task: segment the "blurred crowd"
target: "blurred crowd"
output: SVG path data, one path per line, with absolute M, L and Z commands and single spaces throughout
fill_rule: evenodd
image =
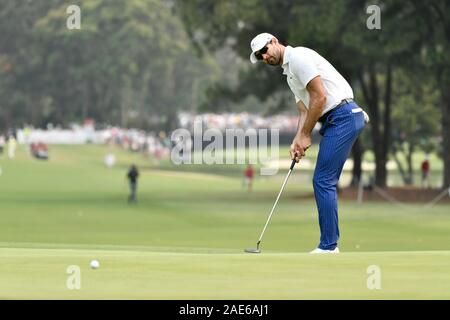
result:
M 234 129 L 241 128 L 245 130 L 250 128 L 257 129 L 278 129 L 282 132 L 296 132 L 298 121 L 298 116 L 288 115 L 276 115 L 269 117 L 263 117 L 259 115 L 244 112 L 242 113 L 232 113 L 216 114 L 208 113 L 195 115 L 190 113 L 180 113 L 178 117 L 179 121 L 181 127 L 189 130 L 193 130 L 194 126 L 197 127 L 201 124 L 204 130 L 214 128 L 224 131 L 227 129 Z
M 14 132 L 5 137 L 5 135 L 0 135 L 0 155 L 5 152 L 10 159 L 15 158 L 16 149 L 18 144 L 25 145 L 32 156 L 38 159 L 49 159 L 49 153 L 48 144 L 102 144 L 118 146 L 126 150 L 133 152 L 139 152 L 152 157 L 157 164 L 161 159 L 170 157 L 171 141 L 167 134 L 162 131 L 157 133 L 153 132 L 147 132 L 143 130 L 114 127 L 110 127 L 100 130 L 95 130 L 92 125 L 84 126 L 73 125 L 70 129 L 66 129 L 49 127 L 46 130 L 42 129 L 35 129 L 31 126 L 27 126 Z M 104 161 L 110 163 L 111 159 Z
M 103 131 L 104 143 L 110 145 L 114 145 L 119 146 L 126 150 L 143 153 L 147 155 L 151 155 L 157 164 L 161 159 L 170 157 L 171 143 L 170 137 L 163 131 L 158 132 L 160 133 L 151 132 L 135 129 L 126 129 L 115 127 Z
M 48 159 L 48 144 L 84 144 L 88 143 L 114 145 L 133 152 L 140 152 L 146 155 L 150 155 L 157 162 L 164 158 L 169 158 L 172 145 L 170 134 L 163 131 L 157 132 L 148 132 L 143 130 L 115 127 L 111 126 L 100 130 L 95 128 L 93 119 L 86 119 L 83 124 L 73 124 L 67 129 L 49 124 L 46 129 L 39 129 L 27 126 L 5 136 L 0 134 L 0 154 L 6 149 L 10 158 L 14 157 L 17 143 L 27 145 L 31 154 L 37 158 L 42 159 Z M 257 114 L 241 113 L 233 113 L 215 114 L 209 113 L 201 114 L 179 113 L 178 118 L 179 127 L 191 131 L 201 126 L 203 130 L 214 128 L 223 132 L 227 129 L 278 129 L 282 132 L 295 132 L 297 128 L 298 117 L 289 115 L 278 115 L 270 117 L 262 117 Z

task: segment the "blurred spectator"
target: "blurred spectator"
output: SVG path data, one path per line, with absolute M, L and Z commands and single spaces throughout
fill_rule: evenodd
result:
M 429 186 L 429 173 L 430 167 L 428 155 L 426 155 L 424 160 L 421 165 L 422 178 L 421 183 L 423 188 L 428 188 Z
M 30 145 L 30 149 L 31 153 L 35 158 L 40 159 L 47 160 L 48 158 L 48 149 L 47 145 L 41 142 L 37 143 L 33 143 Z
M 139 173 L 137 168 L 133 163 L 130 168 L 127 174 L 127 177 L 129 181 L 130 189 L 131 192 L 129 198 L 128 197 L 128 202 L 135 202 L 137 201 L 136 197 L 137 183 L 137 179 L 139 175 Z
M 9 138 L 8 143 L 8 156 L 11 160 L 12 159 L 16 156 L 15 155 L 17 144 L 15 137 L 12 134 Z
M 109 153 L 105 156 L 104 161 L 105 165 L 109 168 L 113 167 L 116 161 L 115 156 L 111 153 Z
M 24 143 L 28 146 L 30 141 L 31 129 L 29 126 L 25 126 L 23 130 Z
M 0 157 L 3 153 L 3 152 L 5 145 L 5 137 L 2 135 L 0 135 Z
M 254 175 L 255 172 L 254 169 L 251 164 L 249 164 L 244 172 L 245 179 L 245 183 L 247 187 L 248 192 L 250 192 L 252 191 L 252 187 Z

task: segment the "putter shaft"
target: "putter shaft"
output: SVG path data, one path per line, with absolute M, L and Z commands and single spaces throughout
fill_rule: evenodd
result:
M 287 182 L 294 167 L 296 162 L 295 160 L 292 160 L 292 162 L 289 170 L 286 176 L 278 195 L 274 204 L 271 211 L 269 216 L 264 227 L 257 243 L 257 249 L 259 249 L 259 245 L 263 237 L 267 227 L 270 221 L 278 202 L 281 195 Z

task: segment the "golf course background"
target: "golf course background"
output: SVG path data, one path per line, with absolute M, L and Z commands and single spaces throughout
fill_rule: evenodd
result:
M 229 165 L 230 175 L 223 165 L 220 170 L 186 170 L 186 166 L 155 165 L 141 155 L 106 146 L 51 146 L 49 161 L 35 160 L 21 147 L 14 161 L 1 157 L 0 194 L 0 299 L 308 299 L 450 299 L 450 206 L 443 204 L 428 207 L 418 204 L 397 206 L 391 203 L 340 201 L 340 255 L 312 256 L 307 253 L 318 245 L 319 230 L 314 200 L 308 196 L 311 192 L 310 173 L 298 166 L 291 177 L 262 242 L 260 255 L 245 254 L 242 249 L 255 246 L 286 173 L 282 167 L 278 175 L 256 179 L 253 192 L 248 194 L 243 187 L 238 165 Z M 129 191 L 125 175 L 130 163 L 136 163 L 140 170 L 137 205 L 126 202 Z M 73 290 L 67 288 L 68 266 L 79 266 L 81 273 L 81 289 Z M 368 286 L 371 265 L 379 267 L 381 288 L 371 290 Z M 113 168 L 106 168 L 102 160 L 109 151 L 116 155 L 117 163 Z M 89 262 L 94 259 L 100 260 L 100 269 L 90 269 Z

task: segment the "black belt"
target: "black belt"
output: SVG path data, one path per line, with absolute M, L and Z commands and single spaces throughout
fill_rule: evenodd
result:
M 354 100 L 350 98 L 349 99 L 345 99 L 341 100 L 341 102 L 336 106 L 332 109 L 330 110 L 320 117 L 318 121 L 322 123 L 322 124 L 325 123 L 325 122 L 327 118 L 331 113 L 332 112 L 345 105 L 349 103 L 355 102 L 354 101 Z

